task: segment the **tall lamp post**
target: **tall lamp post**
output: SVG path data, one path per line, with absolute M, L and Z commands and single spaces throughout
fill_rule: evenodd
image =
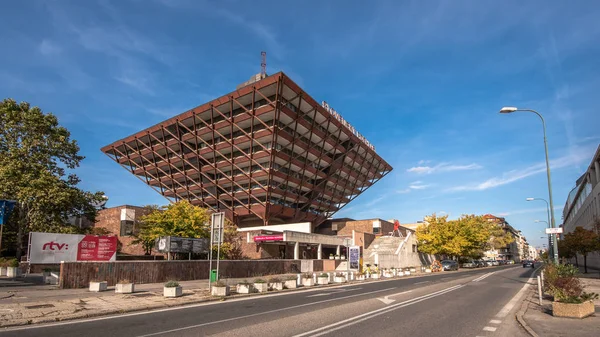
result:
M 547 214 L 548 222 L 546 222 L 546 223 L 548 227 L 551 222 L 551 219 L 549 203 L 545 199 L 541 198 L 535 198 L 529 197 L 531 198 L 526 198 L 527 201 L 534 201 L 536 200 L 545 202 L 547 206 Z M 549 243 L 550 245 L 551 243 L 551 239 L 552 235 L 550 233 L 548 237 Z M 553 247 L 551 246 L 548 248 L 552 249 Z M 538 221 L 536 220 L 536 222 L 540 222 Z M 554 256 L 553 253 L 552 256 Z
M 544 141 L 545 152 L 546 166 L 548 187 L 549 199 L 550 216 L 551 224 L 550 222 L 551 228 L 555 228 L 555 222 L 553 202 L 551 180 L 551 176 L 549 162 L 547 142 L 545 121 L 542 115 L 536 111 L 531 109 L 519 109 L 515 107 L 504 107 L 499 111 L 506 114 L 519 111 L 522 112 L 528 112 L 535 113 L 542 121 Z M 553 250 L 553 259 L 555 263 L 558 263 L 558 249 L 556 239 L 556 234 L 552 234 Z
M 549 254 L 553 253 L 554 251 L 554 245 L 552 241 L 552 234 L 548 234 L 547 238 L 548 240 L 548 244 Z M 541 223 L 546 223 L 546 227 L 549 227 L 549 223 L 547 221 L 539 220 L 534 220 L 534 222 L 538 223 L 543 222 Z M 543 238 L 545 237 L 540 237 Z

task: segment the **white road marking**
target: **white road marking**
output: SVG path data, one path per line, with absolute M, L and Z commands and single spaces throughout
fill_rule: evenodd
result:
M 490 323 L 493 324 L 501 324 L 501 321 L 499 320 L 490 320 Z
M 364 293 L 345 296 L 343 297 L 325 300 L 293 306 L 279 309 L 266 311 L 264 312 L 235 317 L 230 318 L 216 321 L 199 324 L 185 327 L 158 332 L 153 333 L 139 336 L 137 337 L 144 337 L 160 335 L 175 332 L 196 328 L 204 326 L 216 324 L 241 319 L 258 316 L 271 313 L 292 309 L 309 306 L 317 304 L 329 302 L 344 299 L 365 295 L 387 291 L 395 289 L 395 287 Z
M 390 295 L 386 296 L 382 298 L 376 298 L 381 301 L 385 304 L 388 305 L 391 303 L 395 302 L 395 300 L 388 298 L 391 297 L 396 296 L 412 292 L 412 290 L 408 290 L 410 291 L 406 291 Z
M 530 277 L 526 283 L 521 289 L 496 315 L 496 317 L 501 318 L 505 318 L 508 314 L 514 307 L 520 299 L 527 289 L 529 285 L 533 284 L 533 276 L 541 266 L 540 266 L 532 273 L 532 277 Z
M 464 285 L 459 285 L 448 288 L 426 295 L 425 295 L 383 308 L 378 309 L 340 321 L 329 325 L 296 335 L 294 337 L 312 336 L 315 337 L 330 333 L 364 321 L 392 311 L 401 308 L 433 298 L 453 291 L 464 287 Z
M 473 280 L 472 282 L 478 282 L 490 276 L 496 272 L 489 272 L 491 273 L 487 273 Z
M 493 332 L 497 330 L 497 328 L 495 327 L 487 327 L 487 326 L 483 328 L 484 331 L 488 331 Z
M 345 292 L 354 291 L 362 289 L 363 288 L 355 288 L 351 289 L 337 289 L 325 290 L 328 291 L 332 291 L 334 292 L 316 294 L 314 295 L 306 296 L 307 298 L 312 297 L 316 297 L 332 295 L 338 293 Z

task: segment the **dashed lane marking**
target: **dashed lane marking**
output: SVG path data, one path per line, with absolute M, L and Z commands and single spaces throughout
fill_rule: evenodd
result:
M 490 323 L 493 324 L 499 324 L 502 322 L 499 320 L 490 320 Z
M 487 327 L 487 326 L 483 328 L 484 331 L 488 331 L 492 332 L 496 331 L 497 328 L 495 327 Z

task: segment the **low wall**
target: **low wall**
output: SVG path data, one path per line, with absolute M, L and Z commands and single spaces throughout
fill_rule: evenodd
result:
M 126 279 L 138 284 L 149 283 L 159 283 L 171 280 L 183 281 L 208 279 L 209 271 L 209 261 L 127 261 L 105 262 L 65 262 L 61 264 L 60 283 L 60 288 L 86 288 L 91 280 L 106 280 L 110 286 L 115 285 L 120 280 Z M 222 260 L 219 265 L 220 278 L 247 278 L 270 275 L 294 273 L 301 273 L 301 260 Z M 313 262 L 313 271 L 323 271 L 323 265 L 318 259 Z M 217 269 L 214 261 L 212 268 Z

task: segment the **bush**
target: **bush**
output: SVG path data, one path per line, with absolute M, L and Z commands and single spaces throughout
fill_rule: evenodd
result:
M 240 282 L 237 283 L 240 285 L 250 285 L 250 282 L 248 280 L 244 280 Z
M 297 276 L 293 275 L 288 275 L 286 278 L 286 280 L 290 281 L 292 280 L 296 280 L 297 278 Z
M 330 276 L 326 273 L 322 273 L 318 276 L 321 277 L 328 277 Z
M 259 278 L 259 279 L 254 280 L 254 283 L 261 284 L 267 283 L 266 282 L 266 281 L 262 279 Z
M 127 279 L 122 279 L 124 280 L 120 280 L 116 283 L 119 284 L 128 284 L 133 283 Z
M 8 266 L 11 267 L 19 267 L 20 264 L 18 260 L 16 259 L 12 259 L 8 261 Z
M 269 283 L 280 283 L 281 281 L 282 280 L 276 277 L 273 277 L 269 279 Z
M 313 277 L 313 275 L 309 273 L 305 273 L 304 275 L 303 273 L 303 279 L 312 279 Z
M 179 287 L 180 284 L 176 281 L 171 280 L 166 283 L 165 283 L 164 287 L 170 288 L 175 287 Z

